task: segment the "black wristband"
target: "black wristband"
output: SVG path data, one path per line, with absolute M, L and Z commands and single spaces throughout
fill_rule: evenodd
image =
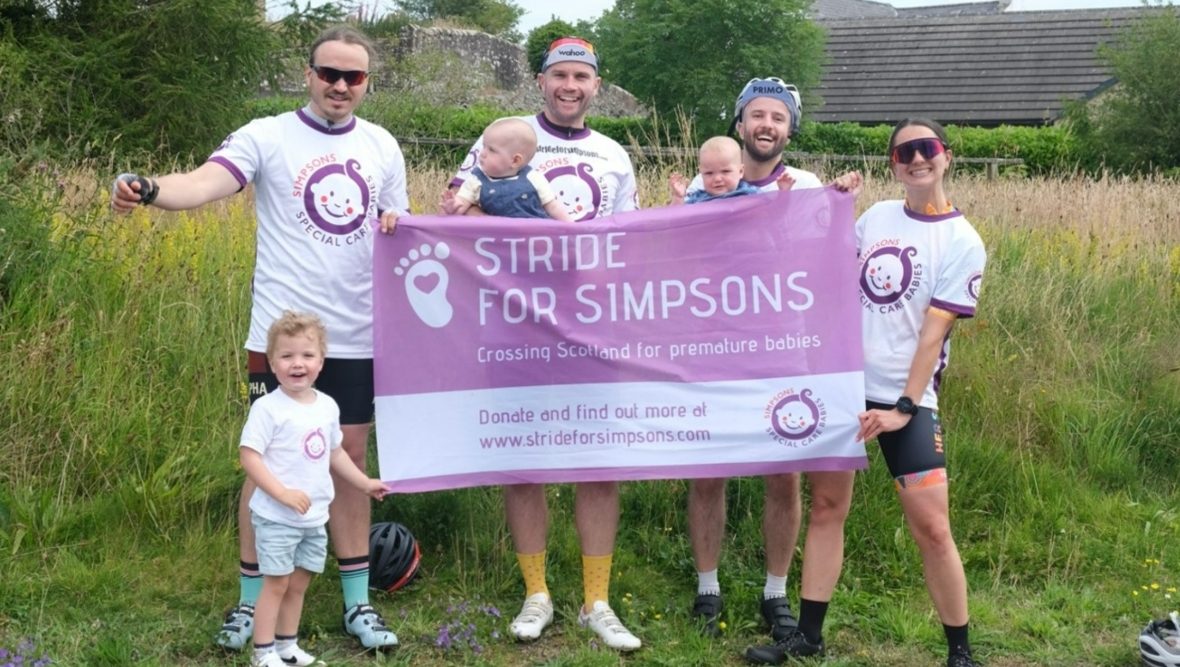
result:
M 157 182 L 153 179 L 149 179 L 144 177 L 139 177 L 141 197 L 140 204 L 146 206 L 151 205 L 158 196 L 160 189 Z

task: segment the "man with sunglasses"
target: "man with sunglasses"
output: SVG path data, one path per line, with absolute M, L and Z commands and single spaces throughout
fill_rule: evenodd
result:
M 785 173 L 794 179 L 794 189 L 824 187 L 815 173 L 786 166 L 781 158 L 784 148 L 798 131 L 801 118 L 801 101 L 796 87 L 772 77 L 750 80 L 737 97 L 730 133 L 736 132 L 743 145 L 744 180 L 762 191 L 778 190 L 777 180 Z M 760 612 L 776 642 L 796 634 L 799 623 L 786 595 L 786 582 L 801 523 L 800 473 L 766 475 L 763 526 L 766 560 L 766 577 L 760 604 Z M 689 531 L 698 578 L 698 588 L 691 614 L 706 635 L 718 636 L 723 603 L 718 575 L 726 512 L 725 493 L 726 479 L 691 480 L 688 507 Z M 829 476 L 846 473 L 809 472 L 812 502 L 809 531 L 842 530 L 850 499 L 843 497 L 841 484 L 827 484 Z M 833 183 L 841 190 L 859 192 L 859 173 Z M 687 189 L 689 193 L 703 188 L 699 174 Z
M 149 203 L 170 211 L 194 208 L 229 196 L 254 182 L 258 228 L 250 330 L 247 342 L 250 402 L 277 388 L 277 379 L 265 360 L 267 327 L 286 309 L 316 313 L 328 327 L 328 353 L 317 386 L 340 405 L 344 448 L 363 471 L 373 407 L 372 322 L 372 236 L 377 218 L 389 226 L 399 212 L 408 212 L 404 160 L 397 142 L 386 130 L 352 115 L 365 96 L 372 47 L 367 38 L 348 26 L 326 30 L 313 44 L 305 74 L 310 103 L 298 111 L 253 121 L 229 136 L 204 164 L 189 172 L 172 174 L 153 179 L 127 173 L 114 180 L 111 207 L 120 214 Z M 397 639 L 368 601 L 370 499 L 347 484 L 336 484 L 337 494 L 330 507 L 329 526 L 344 593 L 344 626 L 367 650 L 396 646 Z M 228 649 L 243 650 L 253 637 L 253 608 L 262 583 L 248 507 L 255 485 L 246 480 L 239 509 L 241 595 L 239 604 L 230 611 L 215 641 Z
M 550 44 L 537 82 L 544 99 L 544 109 L 535 116 L 521 117 L 537 134 L 538 146 L 529 166 L 545 177 L 572 220 L 581 221 L 638 209 L 636 182 L 630 158 L 617 142 L 586 127 L 585 118 L 601 83 L 596 52 L 590 43 L 577 37 L 563 37 Z M 618 483 L 614 482 L 585 482 L 576 484 L 575 521 L 582 550 L 584 602 L 578 617 L 581 624 L 594 631 L 607 646 L 622 651 L 636 650 L 642 643 L 623 626 L 608 604 L 610 572 L 619 515 Z M 509 626 L 514 636 L 521 641 L 535 641 L 553 620 L 553 607 L 546 581 L 545 566 L 548 513 L 544 486 L 537 483 L 504 486 L 507 520 L 525 583 L 526 597 L 521 611 Z M 477 142 L 451 184 L 453 190 L 470 177 L 484 142 Z M 447 204 L 445 197 L 441 206 L 450 213 Z M 467 212 L 479 213 L 477 206 Z

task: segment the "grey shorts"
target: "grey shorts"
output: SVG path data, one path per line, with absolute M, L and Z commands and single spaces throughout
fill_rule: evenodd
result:
M 308 528 L 292 527 L 265 519 L 252 512 L 251 520 L 255 533 L 255 538 L 260 574 L 272 576 L 283 576 L 291 574 L 296 567 L 315 573 L 322 573 L 324 568 L 327 555 L 327 531 L 324 525 Z

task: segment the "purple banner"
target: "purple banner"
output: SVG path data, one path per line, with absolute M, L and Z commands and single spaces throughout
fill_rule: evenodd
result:
M 863 409 L 863 366 L 852 197 L 827 188 L 760 194 L 693 205 L 644 210 L 581 223 L 506 218 L 417 216 L 402 218 L 394 235 L 375 238 L 374 336 L 378 438 L 382 477 L 401 492 L 500 483 L 713 476 L 720 473 L 761 474 L 791 470 L 854 469 L 865 465 L 863 445 L 854 442 L 857 412 Z
M 851 198 L 828 188 L 756 195 L 689 206 L 643 210 L 579 224 L 502 218 L 414 216 L 401 219 L 395 235 L 375 239 L 375 355 L 378 366 L 376 394 L 387 395 L 545 384 L 650 381 L 696 382 L 838 372 L 861 369 L 856 263 Z M 693 348 L 695 342 L 722 346 L 716 351 Z M 660 353 L 644 354 L 657 344 Z

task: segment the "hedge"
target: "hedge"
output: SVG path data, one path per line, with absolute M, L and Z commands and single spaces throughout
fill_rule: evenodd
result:
M 1017 172 L 1037 175 L 1076 170 L 1079 159 L 1073 136 L 1065 125 L 1042 127 L 1001 126 L 997 128 L 947 127 L 951 147 L 959 157 L 1023 158 L 1024 164 Z M 372 93 L 365 103 L 363 117 L 383 126 L 396 136 L 463 139 L 474 141 L 492 120 L 515 113 L 526 114 L 532 111 L 512 112 L 481 106 L 463 108 L 430 106 L 411 99 L 384 93 Z M 867 127 L 849 123 L 826 124 L 804 121 L 801 131 L 792 141 L 789 150 L 828 155 L 884 155 L 892 127 L 885 125 Z M 647 118 L 616 118 L 591 116 L 586 121 L 590 127 L 624 144 L 668 146 L 699 145 L 700 137 L 683 141 L 680 127 L 675 123 L 658 122 Z M 271 115 L 299 108 L 306 103 L 304 98 L 273 97 L 257 100 L 250 107 L 252 117 Z M 461 160 L 467 150 L 441 147 L 423 147 L 418 150 L 440 158 Z

